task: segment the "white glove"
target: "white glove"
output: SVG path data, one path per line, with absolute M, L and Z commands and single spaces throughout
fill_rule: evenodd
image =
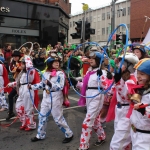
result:
M 11 87 L 13 85 L 10 83 L 8 83 L 7 87 Z

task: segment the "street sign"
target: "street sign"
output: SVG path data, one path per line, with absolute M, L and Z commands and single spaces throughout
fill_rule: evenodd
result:
M 82 6 L 83 11 L 87 11 L 89 8 L 88 4 L 83 4 L 83 8 Z

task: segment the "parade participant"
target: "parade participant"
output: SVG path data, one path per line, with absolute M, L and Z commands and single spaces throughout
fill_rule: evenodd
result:
M 39 89 L 43 89 L 43 100 L 42 100 L 40 113 L 46 116 L 41 116 L 39 113 L 39 122 L 37 135 L 35 137 L 31 138 L 31 141 L 34 142 L 44 139 L 46 135 L 46 129 L 48 118 L 46 115 L 50 110 L 52 106 L 52 108 L 51 112 L 55 122 L 61 130 L 65 135 L 66 138 L 61 142 L 66 143 L 67 143 L 71 141 L 73 138 L 73 132 L 72 132 L 67 124 L 63 115 L 63 106 L 62 108 L 63 100 L 63 95 L 62 91 L 64 86 L 65 81 L 65 77 L 63 72 L 60 69 L 60 60 L 58 56 L 59 55 L 54 54 L 52 55 L 47 60 L 47 66 L 48 66 L 46 71 L 43 75 L 46 79 L 47 80 L 43 79 L 41 80 L 43 81 L 38 84 L 33 85 L 29 85 L 29 89 L 30 88 L 33 90 Z M 52 104 L 51 102 L 50 91 L 52 95 Z
M 93 128 L 98 137 L 98 139 L 95 144 L 97 146 L 98 146 L 104 143 L 105 141 L 106 136 L 104 131 L 102 127 L 100 122 L 100 118 L 99 114 L 101 109 L 103 105 L 104 100 L 104 96 L 103 94 L 99 94 L 99 95 L 93 98 L 88 98 L 80 97 L 78 104 L 84 106 L 86 103 L 87 111 L 86 116 L 83 122 L 82 127 L 82 131 L 80 141 L 80 148 L 79 146 L 78 150 L 88 150 L 89 148 L 89 143 L 91 136 L 92 130 Z M 82 82 L 79 83 L 78 81 L 77 86 L 80 87 L 81 85 L 82 92 L 81 90 L 82 95 L 87 96 L 94 96 L 98 94 L 99 93 L 98 88 L 98 83 L 97 81 L 99 75 L 100 79 L 100 88 L 106 89 L 107 87 L 106 78 L 107 80 L 107 72 L 106 70 L 102 68 L 99 71 L 100 60 L 102 59 L 102 55 L 98 52 L 92 52 L 88 55 L 89 59 L 90 67 L 87 72 L 83 80 L 83 84 Z M 73 81 L 75 84 L 75 85 L 77 84 Z
M 6 86 L 9 82 L 7 69 L 5 68 L 4 63 L 5 60 L 3 56 L 2 58 L 0 55 L 0 107 L 1 107 L 0 111 L 3 111 L 8 109 L 8 105 L 6 101 L 6 99 L 4 93 L 5 92 L 9 92 L 8 89 L 5 88 Z
M 149 68 L 150 63 L 150 59 L 145 59 L 147 58 L 140 60 L 136 66 L 135 65 L 135 69 L 137 69 L 137 80 L 138 82 L 134 90 L 135 90 L 135 92 L 132 96 L 131 99 L 133 103 L 134 108 L 130 117 L 131 127 L 132 125 L 131 131 L 132 149 L 133 150 L 149 150 L 150 148 L 150 142 L 149 144 L 150 138 L 150 106 L 147 106 L 147 104 L 150 105 L 150 66 Z M 139 108 L 144 105 L 148 107 L 143 108 Z M 141 88 L 138 87 L 141 85 Z M 131 89 L 133 87 L 132 85 Z
M 115 108 L 115 116 L 114 127 L 115 131 L 110 144 L 110 150 L 120 150 L 118 149 L 124 150 L 128 147 L 131 141 L 130 132 L 130 128 L 131 126 L 129 120 L 126 116 L 128 112 L 129 108 L 129 101 L 127 84 L 130 83 L 136 84 L 136 79 L 134 75 L 133 74 L 135 71 L 133 67 L 139 61 L 137 56 L 132 53 L 126 53 L 125 55 L 124 62 L 120 71 L 118 72 L 120 73 L 115 73 L 114 78 L 116 84 L 114 85 L 116 89 L 116 102 L 115 103 L 117 104 Z M 119 56 L 119 65 L 117 66 L 120 66 L 121 61 L 123 57 L 123 55 Z M 112 99 L 111 103 L 115 102 Z M 110 103 L 110 108 L 112 109 L 111 105 Z M 113 93 L 114 94 L 115 96 L 115 93 Z
M 106 127 L 105 123 L 107 114 L 108 112 L 109 107 L 112 96 L 111 92 L 110 94 L 108 90 L 108 93 L 106 93 L 104 101 L 103 107 L 100 113 L 101 122 L 104 129 L 104 127 Z M 113 77 L 114 75 L 114 74 L 116 67 L 114 60 L 110 59 L 109 62 L 110 68 L 110 72 L 112 75 Z M 111 78 L 110 79 L 111 81 Z
M 32 69 L 29 74 L 27 74 L 28 69 L 32 68 L 33 66 L 31 59 L 29 56 L 24 56 L 21 61 L 21 67 L 22 69 L 18 76 L 17 81 L 8 84 L 9 87 L 16 87 L 18 95 L 19 96 L 16 102 L 16 111 L 19 118 L 22 124 L 20 128 L 20 130 L 23 130 L 28 131 L 32 130 L 36 128 L 36 123 L 34 120 L 34 110 L 32 102 L 30 98 L 30 95 L 28 90 L 27 75 L 28 75 L 28 82 L 34 84 L 40 81 L 40 78 L 37 71 Z M 36 106 L 37 108 L 38 104 L 38 95 L 37 91 L 31 91 L 32 98 L 33 96 L 34 98 L 34 103 Z
M 19 72 L 20 74 L 21 68 L 21 64 L 20 57 L 21 59 L 21 54 L 18 50 L 14 50 L 13 54 L 12 55 L 12 59 L 10 63 L 9 69 L 10 71 L 13 75 L 13 78 L 16 82 Z M 7 121 L 11 118 L 15 116 L 14 112 L 13 111 L 14 97 L 18 96 L 17 95 L 17 93 L 16 88 L 12 88 L 12 89 L 8 96 L 9 107 L 8 111 L 8 115 L 6 119 Z
M 144 58 L 148 58 L 148 56 L 143 45 L 137 44 L 135 44 L 132 49 L 133 49 L 133 52 L 139 59 L 140 60 Z

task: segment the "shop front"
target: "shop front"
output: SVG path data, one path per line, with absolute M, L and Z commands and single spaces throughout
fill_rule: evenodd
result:
M 44 47 L 49 44 L 54 45 L 58 42 L 58 32 L 63 29 L 64 30 L 66 35 L 67 35 L 68 31 L 68 27 L 69 17 L 61 8 L 53 6 L 48 5 L 44 5 L 20 1 L 1 0 L 0 3 L 0 47 L 4 47 L 7 44 L 11 44 L 13 48 L 17 48 L 24 43 L 29 41 L 32 42 L 39 42 L 42 47 Z M 63 22 L 62 20 L 63 17 Z

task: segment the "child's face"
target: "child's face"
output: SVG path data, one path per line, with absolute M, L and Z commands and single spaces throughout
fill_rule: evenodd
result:
M 89 60 L 90 66 L 95 67 L 96 66 L 96 62 L 95 59 L 91 58 Z
M 22 61 L 21 66 L 22 71 L 24 68 L 25 70 L 25 65 Z
M 52 65 L 52 66 L 54 69 L 58 69 L 59 67 L 59 61 L 54 61 Z
M 17 62 L 18 60 L 19 62 L 19 56 L 15 56 L 14 55 L 13 60 Z
M 142 56 L 142 54 L 140 50 L 138 49 L 134 49 L 134 54 L 140 59 Z
M 150 76 L 142 72 L 137 70 L 137 79 L 139 84 L 143 84 L 144 85 L 149 82 L 150 78 Z

